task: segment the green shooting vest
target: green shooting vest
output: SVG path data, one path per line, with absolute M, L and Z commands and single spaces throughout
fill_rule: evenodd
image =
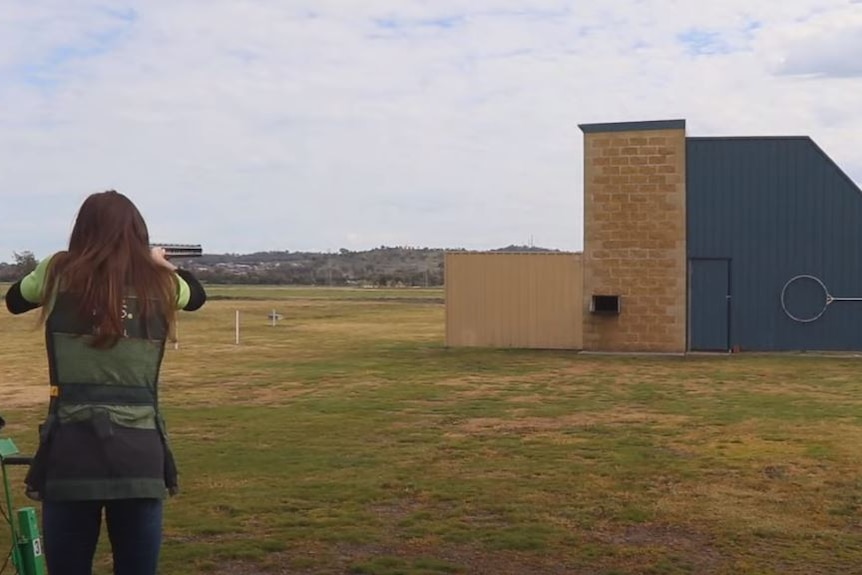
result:
M 51 389 L 51 398 L 47 417 L 40 427 L 40 444 L 26 480 L 28 495 L 34 499 L 55 500 L 97 500 L 139 498 L 162 498 L 177 491 L 177 474 L 158 400 L 158 381 L 168 327 L 163 319 L 151 319 L 146 323 L 138 316 L 135 298 L 127 298 L 122 309 L 126 334 L 112 349 L 91 348 L 93 325 L 79 317 L 75 303 L 67 295 L 59 294 L 46 321 L 46 339 Z

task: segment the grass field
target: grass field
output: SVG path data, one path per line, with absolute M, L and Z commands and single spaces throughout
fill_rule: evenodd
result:
M 212 574 L 572 574 L 842 574 L 862 572 L 862 361 L 851 357 L 761 356 L 623 357 L 540 351 L 446 349 L 443 345 L 442 291 L 244 288 L 211 289 L 212 299 L 201 312 L 181 316 L 179 349 L 167 351 L 162 379 L 162 401 L 180 468 L 183 492 L 167 504 L 161 574 L 169 575 Z M 35 316 L 15 317 L 0 313 L 0 381 L 8 433 L 29 451 L 47 398 L 46 363 Z M 98 575 L 110 573 L 107 545 L 100 546 Z M 234 313 L 238 308 L 242 319 L 241 345 L 234 344 Z M 273 308 L 285 317 L 273 328 L 266 316 Z

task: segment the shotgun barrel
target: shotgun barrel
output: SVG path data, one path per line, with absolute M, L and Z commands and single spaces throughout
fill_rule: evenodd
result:
M 202 246 L 199 244 L 186 244 L 164 243 L 160 243 L 158 244 L 151 244 L 151 247 L 159 247 L 164 249 L 166 257 L 173 258 L 181 258 L 200 257 L 203 255 L 202 250 Z

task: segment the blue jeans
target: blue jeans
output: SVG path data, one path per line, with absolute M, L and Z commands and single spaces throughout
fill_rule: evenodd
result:
M 106 525 L 112 549 L 115 575 L 156 575 L 162 536 L 162 517 L 163 501 L 158 499 L 126 499 L 101 501 L 42 501 L 42 527 L 46 562 L 50 575 L 92 575 L 93 560 L 100 532 L 103 507 L 105 511 Z

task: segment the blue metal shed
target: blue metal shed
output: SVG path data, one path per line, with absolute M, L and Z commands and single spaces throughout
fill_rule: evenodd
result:
M 712 138 L 690 137 L 686 141 L 687 252 L 689 264 L 689 347 L 693 350 L 726 350 L 738 347 L 750 351 L 813 350 L 862 350 L 862 191 L 809 137 L 747 138 Z M 828 296 L 837 298 L 829 304 Z

